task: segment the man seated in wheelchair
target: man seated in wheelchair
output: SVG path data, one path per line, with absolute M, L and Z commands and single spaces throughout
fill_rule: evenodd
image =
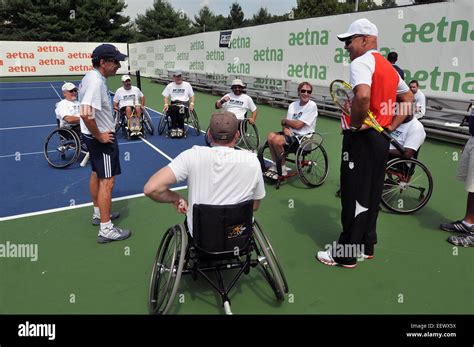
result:
M 142 133 L 141 118 L 145 103 L 145 99 L 143 94 L 139 88 L 132 85 L 130 76 L 125 75 L 121 78 L 123 86 L 117 89 L 113 99 L 115 112 L 116 111 L 120 112 L 120 117 L 125 116 L 127 120 L 126 127 L 130 134 L 130 136 L 136 136 L 143 135 Z
M 184 128 L 185 118 L 189 117 L 188 112 L 192 112 L 194 109 L 195 96 L 191 84 L 183 80 L 181 70 L 175 70 L 173 73 L 173 81 L 167 85 L 162 94 L 164 98 L 164 107 L 163 111 L 171 120 L 171 124 L 167 124 L 171 128 L 169 133 L 170 137 L 180 137 L 184 136 Z
M 194 204 L 219 205 L 232 205 L 241 203 L 246 201 L 253 200 L 253 211 L 257 210 L 260 204 L 260 200 L 265 197 L 265 188 L 258 159 L 252 153 L 234 149 L 240 135 L 238 129 L 238 121 L 234 114 L 230 112 L 212 114 L 208 135 L 213 143 L 213 147 L 195 146 L 183 152 L 168 165 L 157 172 L 149 179 L 144 188 L 145 195 L 155 201 L 165 203 L 172 203 L 178 212 L 186 215 L 189 234 L 193 235 L 193 208 Z M 188 190 L 188 202 L 175 191 L 170 191 L 169 186 L 187 180 Z
M 278 132 L 270 132 L 267 137 L 267 141 L 271 154 L 273 163 L 268 170 L 264 173 L 266 177 L 277 180 L 279 169 L 276 165 L 281 163 L 281 172 L 282 176 L 288 176 L 288 169 L 285 164 L 285 160 L 284 153 L 292 152 L 296 152 L 300 144 L 301 139 L 308 135 L 314 134 L 318 113 L 317 104 L 310 99 L 313 88 L 309 82 L 303 82 L 298 85 L 297 91 L 300 99 L 290 104 L 288 108 L 287 117 L 281 120 L 282 131 Z
M 246 119 L 246 114 L 249 110 L 252 114 L 250 118 L 248 118 L 250 124 L 255 124 L 257 115 L 257 108 L 252 98 L 248 95 L 244 93 L 245 84 L 239 79 L 235 79 L 232 81 L 231 88 L 232 92 L 225 95 L 215 103 L 216 110 L 221 108 L 227 111 L 234 113 L 239 121 Z
M 391 132 L 391 136 L 395 139 L 405 148 L 405 153 L 400 153 L 391 143 L 389 153 L 389 159 L 391 159 L 399 157 L 407 159 L 414 158 L 416 159 L 418 154 L 419 149 L 424 142 L 426 135 L 423 124 L 413 115 L 409 115 L 405 116 L 395 116 L 391 124 L 387 130 Z
M 66 81 L 61 88 L 63 93 L 64 99 L 57 103 L 56 104 L 55 112 L 57 120 L 58 127 L 66 127 L 71 129 L 80 135 L 80 104 L 77 98 L 78 88 L 72 83 Z

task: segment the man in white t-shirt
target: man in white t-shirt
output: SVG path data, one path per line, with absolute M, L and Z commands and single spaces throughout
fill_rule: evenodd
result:
M 184 134 L 184 124 L 185 114 L 179 111 L 182 109 L 176 105 L 180 104 L 188 107 L 190 112 L 194 111 L 195 103 L 194 105 L 195 99 L 193 89 L 190 83 L 183 81 L 181 69 L 173 72 L 173 81 L 167 85 L 162 94 L 164 97 L 164 106 L 163 113 L 169 113 L 171 120 L 171 128 L 170 137 L 182 137 Z
M 423 143 L 426 137 L 426 133 L 423 125 L 416 117 L 412 116 L 408 116 L 402 124 L 398 125 L 396 129 L 392 130 L 391 126 L 387 129 L 391 132 L 391 136 L 401 144 L 405 149 L 405 153 L 400 153 L 391 143 L 389 151 L 389 158 L 397 157 L 410 158 L 414 157 Z
M 77 95 L 78 89 L 73 83 L 67 82 L 63 84 L 62 89 L 64 99 L 57 103 L 55 109 L 56 117 L 59 123 L 59 127 L 79 127 L 80 121 L 80 105 L 77 99 Z
M 244 120 L 248 111 L 252 113 L 251 117 L 248 117 L 250 124 L 255 124 L 257 116 L 257 108 L 254 103 L 252 98 L 243 92 L 243 90 L 245 87 L 244 83 L 239 79 L 234 79 L 231 85 L 232 92 L 225 95 L 220 99 L 216 102 L 215 107 L 218 109 L 222 108 L 227 111 L 234 113 L 239 121 Z
M 195 146 L 183 152 L 168 165 L 160 170 L 151 177 L 144 187 L 144 193 L 154 201 L 173 204 L 179 213 L 186 213 L 190 233 L 192 236 L 193 204 L 226 205 L 235 204 L 254 199 L 254 211 L 258 209 L 261 200 L 265 195 L 265 190 L 259 162 L 256 156 L 249 152 L 235 149 L 235 145 L 240 135 L 238 129 L 238 122 L 234 114 L 227 112 L 212 114 L 210 125 L 210 137 L 213 147 Z M 188 201 L 184 200 L 177 192 L 169 190 L 170 185 L 187 180 L 188 189 Z
M 127 56 L 119 52 L 117 48 L 110 44 L 102 44 L 94 49 L 92 53 L 92 64 L 94 68 L 85 75 L 81 82 L 79 89 L 79 94 L 81 121 L 81 133 L 89 151 L 92 170 L 89 186 L 94 208 L 92 224 L 100 226 L 97 243 L 107 243 L 113 241 L 123 240 L 130 237 L 130 231 L 121 229 L 113 225 L 112 221 L 120 216 L 117 212 L 111 213 L 111 204 L 112 192 L 115 180 L 115 176 L 121 173 L 118 144 L 114 133 L 115 129 L 115 124 L 112 109 L 112 104 L 106 83 L 107 78 L 114 75 L 121 66 L 120 61 L 125 60 Z
M 275 132 L 268 133 L 267 140 L 272 157 L 273 163 L 277 162 L 277 158 L 285 151 L 296 149 L 299 145 L 299 140 L 301 136 L 313 133 L 315 129 L 318 112 L 316 103 L 310 99 L 312 92 L 312 85 L 308 82 L 301 82 L 297 88 L 299 99 L 289 105 L 287 117 L 281 120 L 283 131 L 277 133 Z M 265 176 L 274 179 L 278 179 L 277 166 L 274 164 L 266 171 Z M 287 168 L 285 165 L 285 158 L 281 158 L 282 172 L 283 177 L 287 175 Z
M 413 94 L 415 99 L 414 104 L 414 114 L 417 119 L 421 118 L 425 115 L 426 111 L 426 98 L 424 94 L 419 89 L 419 84 L 417 80 L 413 80 L 409 83 L 409 87 Z
M 138 87 L 132 86 L 131 79 L 129 75 L 125 75 L 121 78 L 123 86 L 117 89 L 113 99 L 114 105 L 114 109 L 122 114 L 126 115 L 128 122 L 128 128 L 131 132 L 131 135 L 141 135 L 141 118 L 142 110 L 145 106 L 145 97 Z M 132 117 L 133 110 L 135 110 L 136 117 Z

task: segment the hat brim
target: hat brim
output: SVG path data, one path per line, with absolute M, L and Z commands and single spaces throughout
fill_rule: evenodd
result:
M 243 88 L 246 86 L 242 84 L 234 84 L 230 86 L 232 87 L 230 88 L 237 86 L 239 86 Z
M 348 38 L 354 35 L 355 34 L 349 33 L 345 33 L 337 35 L 337 37 L 340 41 L 344 41 Z
M 125 61 L 127 59 L 127 55 L 126 55 L 122 53 L 118 53 L 114 58 L 118 60 L 119 61 Z

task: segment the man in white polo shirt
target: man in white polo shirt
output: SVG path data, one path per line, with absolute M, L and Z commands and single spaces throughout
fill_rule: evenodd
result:
M 94 69 L 88 72 L 84 77 L 79 88 L 79 94 L 81 121 L 81 131 L 85 142 L 89 150 L 92 170 L 89 187 L 94 207 L 94 212 L 91 224 L 100 226 L 97 242 L 102 243 L 126 239 L 131 235 L 130 231 L 115 227 L 111 221 L 119 217 L 119 213 L 111 213 L 111 200 L 115 177 L 121 173 L 118 144 L 114 133 L 115 129 L 115 124 L 112 109 L 112 103 L 108 91 L 106 83 L 107 78 L 116 74 L 117 70 L 121 67 L 120 62 L 126 59 L 126 55 L 122 54 L 115 46 L 108 44 L 102 44 L 94 49 L 92 56 L 92 62 Z
M 113 98 L 114 104 L 114 109 L 127 117 L 127 126 L 131 136 L 142 135 L 141 130 L 141 118 L 142 110 L 145 106 L 145 97 L 139 88 L 132 85 L 130 76 L 125 75 L 121 78 L 123 86 L 117 89 Z M 136 117 L 131 116 L 134 109 Z
M 234 114 L 227 112 L 212 114 L 210 125 L 210 137 L 213 147 L 195 146 L 181 153 L 167 166 L 158 171 L 149 179 L 144 188 L 144 193 L 154 201 L 173 204 L 179 213 L 186 213 L 190 233 L 192 236 L 193 204 L 226 205 L 236 204 L 254 199 L 254 211 L 258 209 L 261 200 L 265 195 L 265 189 L 259 162 L 256 156 L 249 152 L 235 149 L 235 145 L 240 135 L 238 129 L 238 122 Z M 188 201 L 184 200 L 177 192 L 169 190 L 170 185 L 187 180 L 188 184 Z

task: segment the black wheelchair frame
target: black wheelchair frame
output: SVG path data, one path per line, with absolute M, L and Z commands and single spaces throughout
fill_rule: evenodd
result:
M 275 165 L 278 171 L 274 172 L 269 170 L 270 166 L 275 163 L 272 162 L 270 149 L 267 141 L 259 150 L 257 156 L 259 160 L 264 178 L 267 178 L 268 173 L 279 175 L 276 180 L 272 179 L 268 181 L 276 184 L 278 190 L 282 182 L 294 176 L 298 175 L 302 182 L 308 187 L 312 188 L 321 186 L 325 181 L 328 175 L 329 167 L 328 159 L 326 151 L 323 146 L 323 137 L 318 133 L 311 133 L 306 135 L 296 136 L 298 142 L 298 146 L 292 146 L 286 149 L 277 159 Z M 282 175 L 282 162 L 283 158 L 288 162 L 295 164 L 296 168 L 296 172 L 293 170 L 286 175 Z M 293 159 L 290 154 L 296 154 Z
M 189 106 L 185 103 L 172 103 L 173 106 L 177 106 L 179 108 L 179 112 L 184 114 L 184 122 L 185 124 L 183 137 L 187 137 L 187 133 L 189 130 L 189 128 L 193 128 L 196 136 L 198 136 L 201 134 L 201 130 L 197 114 L 194 109 L 190 112 Z M 160 120 L 158 127 L 158 134 L 161 135 L 166 132 L 166 136 L 170 136 L 169 135 L 171 128 L 171 117 L 168 110 L 167 114 L 162 114 Z
M 161 242 L 155 257 L 150 281 L 148 305 L 151 314 L 165 314 L 169 313 L 176 295 L 182 275 L 190 275 L 195 282 L 201 276 L 214 289 L 220 294 L 223 306 L 226 314 L 232 314 L 229 293 L 243 274 L 248 274 L 251 268 L 259 267 L 270 285 L 277 300 L 282 302 L 288 291 L 288 285 L 280 264 L 270 243 L 259 223 L 252 218 L 253 201 L 247 201 L 240 204 L 223 206 L 201 205 L 193 205 L 193 237 L 190 236 L 184 224 L 177 225 L 168 229 Z M 224 281 L 222 272 L 231 269 L 239 269 L 227 287 Z M 217 281 L 212 280 L 207 273 L 214 272 Z
M 128 128 L 128 120 L 125 113 L 119 110 L 120 111 L 115 111 L 114 115 L 115 123 L 115 130 L 117 134 L 121 128 L 122 132 L 127 138 L 129 141 L 131 138 L 131 134 Z M 146 107 L 142 107 L 142 113 L 140 119 L 141 126 L 144 131 L 142 132 L 142 136 L 145 137 L 145 134 L 154 135 L 155 129 L 152 119 L 147 110 Z M 132 107 L 132 116 L 136 116 L 135 109 L 136 108 Z

